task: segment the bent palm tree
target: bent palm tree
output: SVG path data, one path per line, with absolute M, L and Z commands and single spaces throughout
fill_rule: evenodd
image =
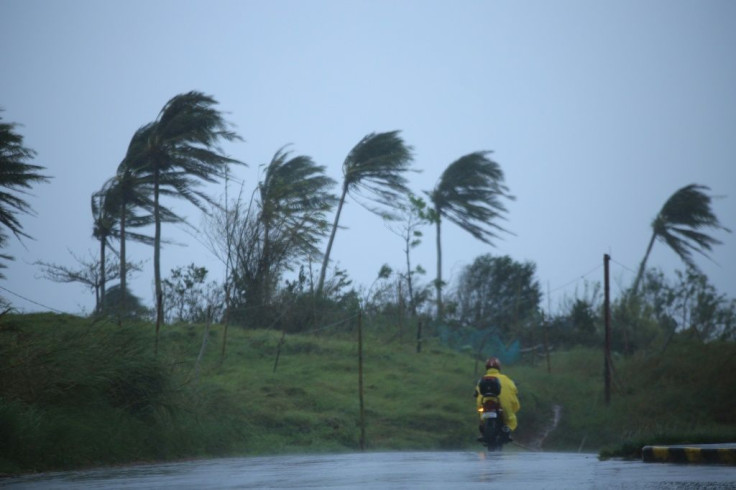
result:
M 259 217 L 259 221 L 263 228 L 263 281 L 264 293 L 268 293 L 272 286 L 271 282 L 290 257 L 307 255 L 312 257 L 318 253 L 315 245 L 326 234 L 329 224 L 324 215 L 331 210 L 337 199 L 329 190 L 336 182 L 325 175 L 325 167 L 315 164 L 310 157 L 301 155 L 291 158 L 289 153 L 282 148 L 276 152 L 266 170 L 265 178 L 259 185 L 261 211 Z M 274 243 L 274 233 L 278 238 Z
M 636 294 L 645 269 L 647 261 L 655 240 L 659 239 L 665 243 L 689 266 L 697 270 L 697 266 L 693 259 L 692 252 L 697 252 L 707 257 L 713 245 L 722 243 L 708 234 L 698 231 L 703 228 L 709 228 L 718 229 L 730 232 L 728 228 L 721 225 L 711 208 L 711 197 L 705 191 L 710 191 L 709 187 L 695 184 L 690 184 L 678 190 L 668 198 L 652 223 L 652 234 L 644 256 L 640 264 L 632 289 L 632 296 Z
M 163 319 L 163 295 L 160 266 L 161 229 L 162 215 L 160 200 L 162 189 L 168 189 L 177 196 L 185 199 L 204 211 L 205 203 L 212 203 L 211 198 L 195 188 L 205 182 L 216 182 L 218 178 L 225 176 L 229 164 L 243 163 L 226 156 L 218 145 L 220 140 L 233 141 L 241 138 L 229 129 L 229 125 L 214 107 L 217 103 L 214 98 L 196 91 L 174 96 L 164 105 L 155 121 L 140 128 L 126 156 L 128 166 L 135 175 L 147 175 L 152 179 L 153 193 L 154 243 L 154 276 L 156 296 L 156 353 L 158 346 L 158 335 Z
M 504 175 L 499 165 L 488 157 L 489 151 L 478 151 L 464 156 L 452 163 L 445 169 L 433 191 L 426 192 L 434 207 L 431 217 L 436 227 L 437 265 L 437 277 L 435 281 L 438 318 L 442 318 L 443 313 L 442 292 L 442 269 L 441 224 L 443 216 L 485 243 L 492 244 L 492 239 L 497 238 L 497 232 L 509 232 L 497 223 L 497 219 L 502 219 L 507 211 L 501 198 L 514 199 L 504 184 Z
M 15 131 L 16 123 L 3 123 L 0 116 L 0 225 L 8 229 L 19 239 L 23 237 L 30 238 L 30 236 L 23 232 L 23 227 L 18 218 L 17 213 L 33 214 L 32 207 L 18 194 L 23 194 L 35 183 L 48 182 L 49 178 L 39 173 L 44 167 L 27 163 L 35 156 L 35 152 L 23 145 L 23 136 Z M 8 236 L 0 228 L 0 249 L 4 246 Z M 0 259 L 12 260 L 11 256 L 0 253 Z M 5 267 L 0 263 L 0 268 Z M 0 273 L 0 278 L 4 277 Z
M 318 294 L 322 293 L 331 252 L 341 213 L 347 195 L 351 193 L 377 203 L 388 208 L 392 204 L 408 195 L 409 191 L 404 173 L 409 170 L 413 158 L 411 146 L 406 145 L 399 135 L 399 130 L 382 133 L 372 133 L 364 137 L 349 153 L 343 163 L 343 183 L 331 232 L 323 260 L 317 290 Z M 372 212 L 390 216 L 390 211 L 371 208 L 362 203 L 361 204 Z

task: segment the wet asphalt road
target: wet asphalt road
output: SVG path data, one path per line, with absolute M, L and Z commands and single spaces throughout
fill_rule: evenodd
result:
M 324 455 L 303 455 L 264 457 L 231 458 L 42 474 L 0 480 L 0 487 L 16 490 L 27 489 L 280 489 L 306 488 L 327 489 L 482 489 L 495 488 L 516 489 L 571 489 L 580 488 L 603 489 L 736 489 L 736 467 L 703 466 L 617 461 L 600 462 L 594 454 L 523 452 L 489 453 L 479 452 L 394 452 Z

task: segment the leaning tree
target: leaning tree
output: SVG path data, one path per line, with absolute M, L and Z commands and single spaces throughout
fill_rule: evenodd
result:
M 318 294 L 322 294 L 331 252 L 339 222 L 342 209 L 348 195 L 369 200 L 379 204 L 378 208 L 368 207 L 364 201 L 358 199 L 359 203 L 373 212 L 387 217 L 392 214 L 389 209 L 398 201 L 406 198 L 410 192 L 407 186 L 406 171 L 411 170 L 410 166 L 413 159 L 412 148 L 405 144 L 398 131 L 380 133 L 372 133 L 367 135 L 350 150 L 343 163 L 343 183 L 331 232 L 324 255 L 317 290 Z
M 504 183 L 504 174 L 499 164 L 489 158 L 490 151 L 478 151 L 466 155 L 451 163 L 442 174 L 434 189 L 430 192 L 425 192 L 433 205 L 433 211 L 429 216 L 436 226 L 437 276 L 435 282 L 438 319 L 443 318 L 442 286 L 443 288 L 442 268 L 441 225 L 443 217 L 461 227 L 477 239 L 489 244 L 497 237 L 499 232 L 508 232 L 498 222 L 504 218 L 507 211 L 502 199 L 514 199 Z
M 125 157 L 128 166 L 135 175 L 147 175 L 152 177 L 154 229 L 154 277 L 156 296 L 156 337 L 155 350 L 158 350 L 158 335 L 163 319 L 163 295 L 160 266 L 161 230 L 162 217 L 160 199 L 162 188 L 173 191 L 177 197 L 185 199 L 201 209 L 212 202 L 209 196 L 197 187 L 206 182 L 212 183 L 225 176 L 230 164 L 243 163 L 227 156 L 219 145 L 221 141 L 232 141 L 240 139 L 216 108 L 217 100 L 196 90 L 173 97 L 165 104 L 155 121 L 140 128 L 136 140 Z
M 693 252 L 699 253 L 707 257 L 713 246 L 722 243 L 710 235 L 699 230 L 706 228 L 731 232 L 728 228 L 721 225 L 711 207 L 712 197 L 707 194 L 709 187 L 695 184 L 691 184 L 681 188 L 669 197 L 651 224 L 652 234 L 644 256 L 641 262 L 631 290 L 632 297 L 636 294 L 645 270 L 647 261 L 655 241 L 660 240 L 672 249 L 689 267 L 698 270 L 693 258 Z

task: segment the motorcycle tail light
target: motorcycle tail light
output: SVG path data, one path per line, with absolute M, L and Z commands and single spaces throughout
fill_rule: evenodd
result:
M 497 402 L 493 400 L 486 400 L 483 404 L 483 408 L 482 406 L 483 411 L 490 411 L 496 409 L 498 406 Z

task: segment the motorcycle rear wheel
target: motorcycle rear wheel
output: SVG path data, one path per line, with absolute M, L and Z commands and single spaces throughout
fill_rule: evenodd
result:
M 502 451 L 501 432 L 501 420 L 490 418 L 485 420 L 483 435 L 484 441 L 488 451 Z

